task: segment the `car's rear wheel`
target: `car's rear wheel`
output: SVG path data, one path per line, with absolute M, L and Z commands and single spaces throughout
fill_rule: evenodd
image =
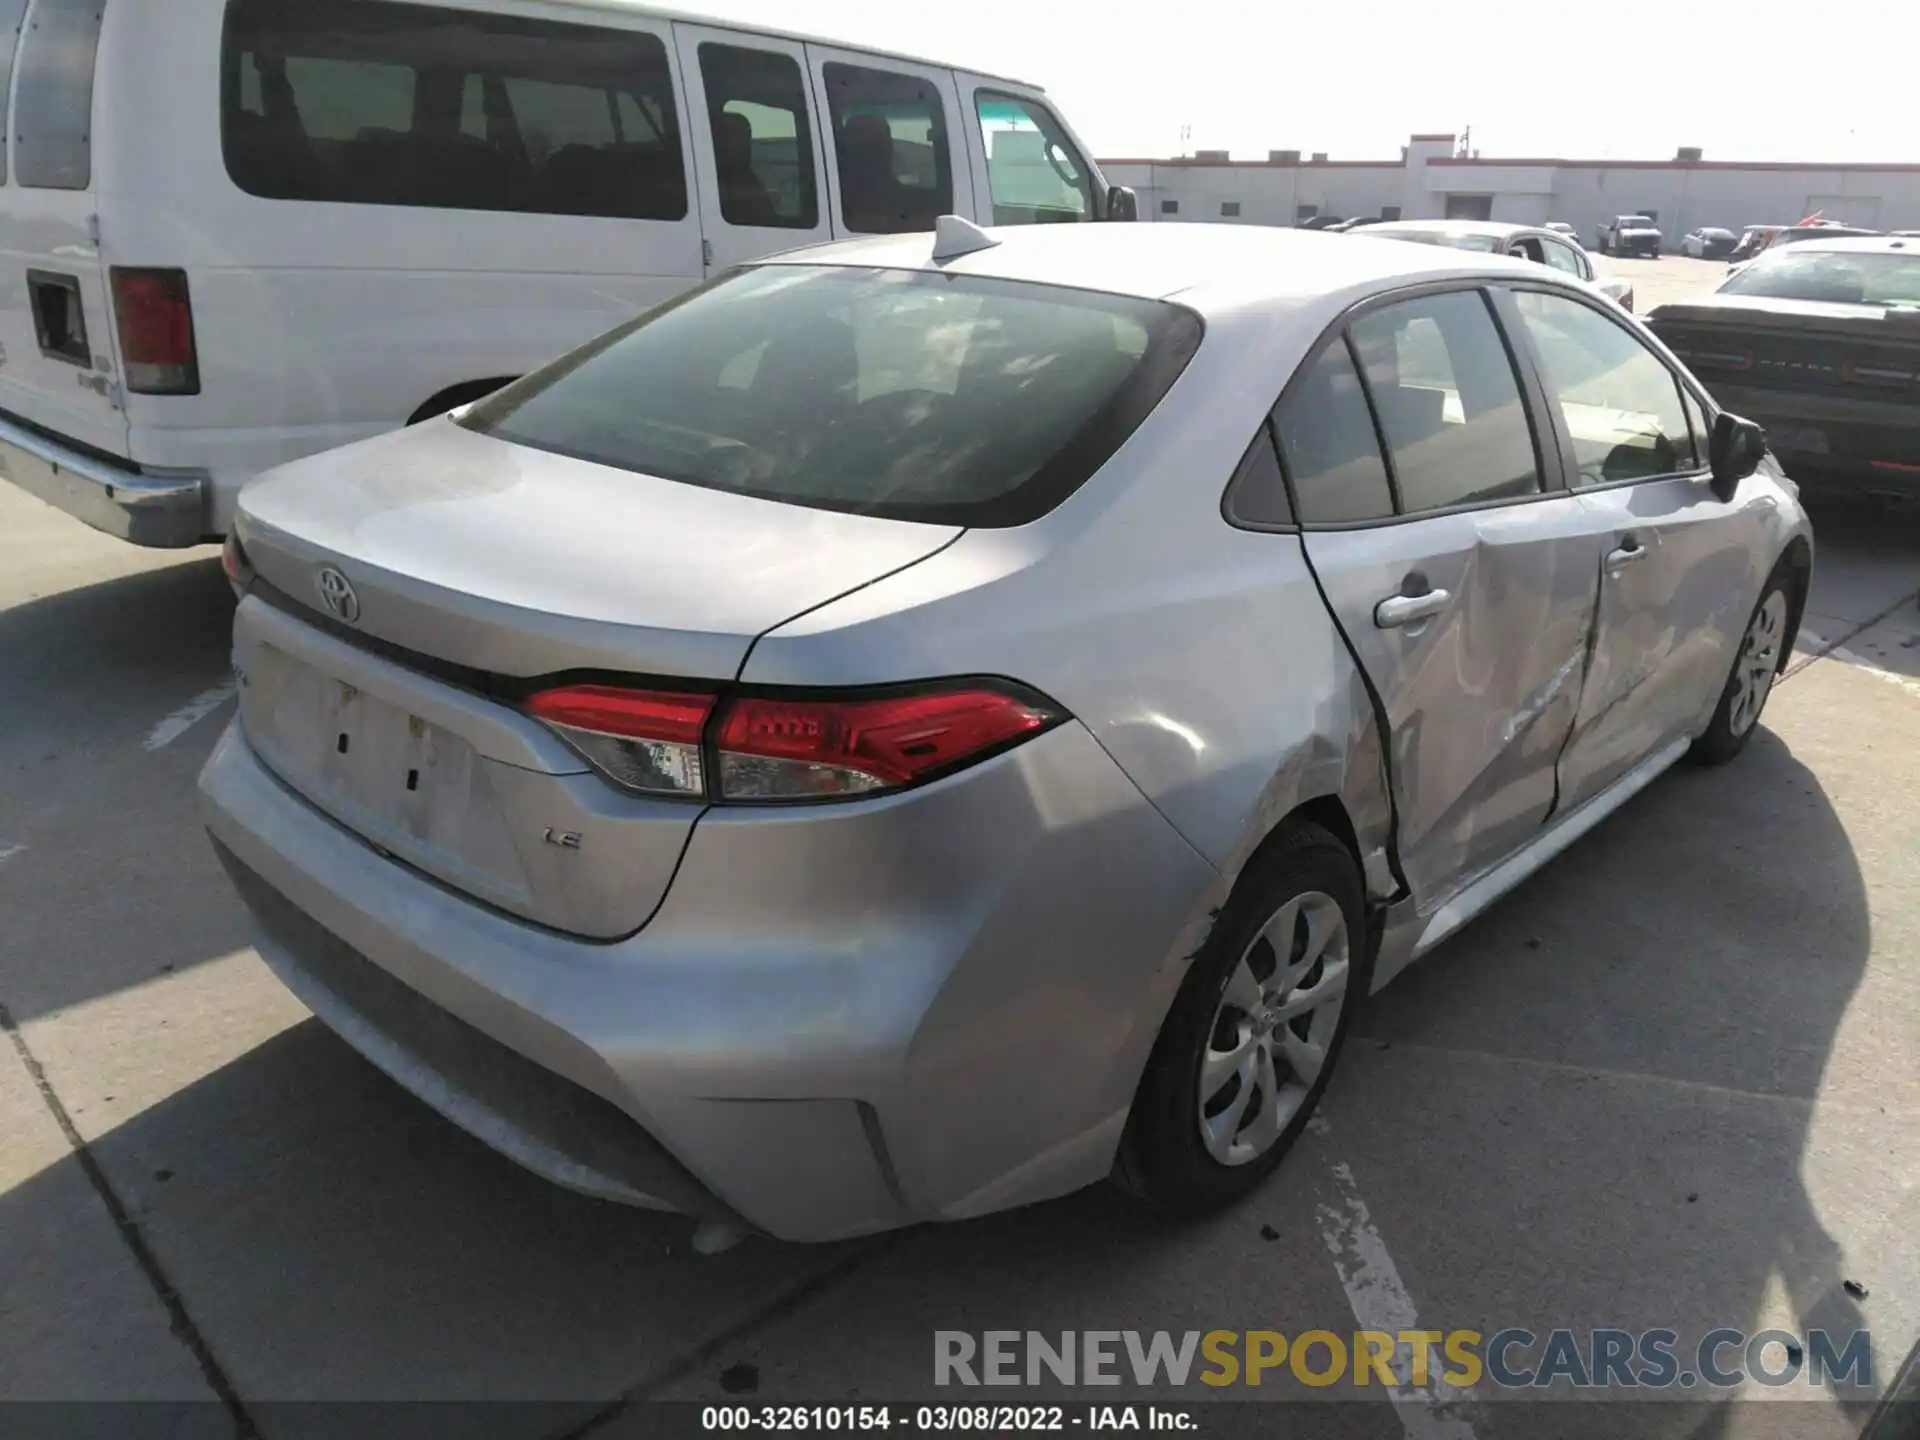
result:
M 1172 1211 L 1199 1212 L 1236 1200 L 1259 1186 L 1297 1139 L 1325 1090 L 1371 973 L 1360 873 L 1345 847 L 1323 827 L 1305 823 L 1288 832 L 1248 866 L 1184 981 L 1164 1023 L 1136 1095 L 1116 1175 L 1133 1192 Z
M 1750 741 L 1785 660 L 1784 652 L 1791 608 L 1788 578 L 1778 571 L 1768 581 L 1745 630 L 1723 693 L 1708 729 L 1694 743 L 1689 756 L 1701 764 L 1721 765 L 1735 758 Z

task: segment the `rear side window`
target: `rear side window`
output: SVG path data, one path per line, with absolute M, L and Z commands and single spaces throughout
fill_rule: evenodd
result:
M 106 0 L 39 0 L 20 38 L 13 141 L 15 177 L 21 186 L 81 191 L 91 184 L 91 134 L 96 55 Z
M 1583 269 L 1579 258 L 1570 246 L 1555 241 L 1541 240 L 1539 244 L 1544 253 L 1545 263 L 1555 268 L 1580 278 L 1584 278 Z
M 732 225 L 812 230 L 818 223 L 813 143 L 803 78 L 798 63 L 789 54 L 707 42 L 698 47 L 701 76 L 707 99 L 722 219 Z
M 1336 340 L 1326 348 L 1283 398 L 1274 416 L 1283 458 L 1298 501 L 1300 519 L 1306 523 L 1349 523 L 1393 516 L 1394 498 L 1367 401 L 1345 340 Z
M 634 321 L 477 404 L 460 423 L 503 440 L 685 483 L 816 508 L 964 526 L 1016 526 L 1046 513 L 1095 473 L 1153 409 L 1198 345 L 1201 323 L 1190 311 L 1161 302 L 1046 286 L 922 272 L 830 266 L 770 265 L 737 272 Z
M 1095 219 L 1093 188 L 1090 169 L 1051 112 L 1036 102 L 1000 93 L 978 91 L 975 104 L 984 142 L 994 223 L 1001 225 L 1047 222 L 1083 222 Z
M 12 71 L 23 16 L 27 0 L 0 0 L 0 183 L 4 183 L 7 175 L 6 98 L 10 92 Z
M 1563 415 L 1578 467 L 1578 483 L 1587 486 L 1673 474 L 1693 467 L 1693 445 L 1677 377 L 1636 335 L 1597 310 L 1566 297 L 1523 290 L 1514 299 L 1540 359 L 1546 387 Z
M 368 0 L 233 0 L 228 12 L 223 50 L 222 131 L 227 169 L 243 191 L 273 199 L 673 220 L 688 214 L 687 188 L 668 58 L 656 35 Z
M 900 73 L 830 62 L 822 68 L 834 137 L 843 216 L 847 230 L 859 233 L 907 233 L 933 230 L 938 216 L 953 211 L 952 170 L 945 110 L 937 87 L 929 80 Z
M 1510 358 L 1482 295 L 1462 290 L 1426 296 L 1382 307 L 1355 320 L 1349 331 L 1386 444 L 1404 513 L 1410 514 L 1539 493 L 1542 483 L 1533 435 Z

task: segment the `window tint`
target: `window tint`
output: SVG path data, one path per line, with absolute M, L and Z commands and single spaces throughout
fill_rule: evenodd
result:
M 86 189 L 91 183 L 91 133 L 96 58 L 105 0 L 40 0 L 19 46 L 13 139 L 15 178 L 22 186 L 72 190 Z
M 5 182 L 7 170 L 6 119 L 6 98 L 10 92 L 12 69 L 21 25 L 27 0 L 0 0 L 0 184 Z
M 1555 241 L 1541 240 L 1539 244 L 1544 253 L 1546 264 L 1580 278 L 1585 278 L 1579 257 L 1569 246 Z
M 1299 518 L 1305 523 L 1339 523 L 1387 517 L 1394 513 L 1393 494 L 1366 399 L 1345 341 L 1337 341 L 1327 347 L 1286 394 L 1274 416 L 1283 459 L 1299 504 Z
M 1278 458 L 1272 433 L 1264 423 L 1236 469 L 1228 490 L 1227 511 L 1234 520 L 1250 525 L 1292 525 L 1295 519 Z
M 897 73 L 830 62 L 822 67 L 834 135 L 843 217 L 848 230 L 861 233 L 900 233 L 933 230 L 938 216 L 952 211 L 952 177 L 945 112 L 937 88 L 928 80 Z
M 1692 467 L 1692 440 L 1675 375 L 1633 333 L 1593 308 L 1566 297 L 1525 290 L 1515 295 L 1521 316 L 1541 360 L 1546 388 L 1559 406 L 1570 435 L 1579 472 L 1576 484 L 1591 485 L 1677 473 Z
M 1476 292 L 1449 292 L 1406 301 L 1374 311 L 1355 321 L 1349 330 L 1385 440 L 1405 513 L 1538 493 L 1541 483 L 1532 433 L 1507 351 L 1483 298 Z
M 1092 221 L 1096 216 L 1091 172 L 1054 116 L 1042 104 L 1008 95 L 980 90 L 976 97 L 977 114 L 984 139 L 989 184 L 995 224 Z
M 688 214 L 685 174 L 665 46 L 653 35 L 369 0 L 234 0 L 228 11 L 223 56 L 223 142 L 228 172 L 242 189 L 267 198 L 673 220 Z
M 790 54 L 714 43 L 701 43 L 698 52 L 714 152 L 722 219 L 733 225 L 811 230 L 819 223 L 811 126 L 803 77 L 797 61 Z
M 833 266 L 767 265 L 737 272 L 627 325 L 481 402 L 460 423 L 506 440 L 676 481 L 806 506 L 946 524 L 993 526 L 1022 524 L 1050 510 L 1094 473 L 1145 418 L 1190 358 L 1201 333 L 1198 317 L 1171 304 L 1070 289 L 922 272 Z

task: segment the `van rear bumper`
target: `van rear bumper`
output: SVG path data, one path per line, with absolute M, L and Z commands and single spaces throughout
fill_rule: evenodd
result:
M 209 478 L 203 473 L 147 474 L 71 447 L 0 415 L 0 477 L 94 528 L 134 544 L 158 548 L 181 548 L 200 544 L 210 535 L 207 512 Z

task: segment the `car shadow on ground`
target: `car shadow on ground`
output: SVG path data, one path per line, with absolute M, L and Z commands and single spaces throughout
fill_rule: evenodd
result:
M 1761 1330 L 1776 1285 L 1798 1329 L 1824 1328 L 1842 1339 L 1869 1322 L 1847 1289 L 1841 1250 L 1811 1202 L 1802 1175 L 1810 1128 L 1842 1020 L 1868 964 L 1872 935 L 1865 883 L 1852 844 L 1819 779 L 1776 733 L 1763 729 L 1736 763 L 1718 771 L 1679 766 L 1454 941 L 1376 999 L 1358 1022 L 1359 1055 L 1380 1044 L 1522 1060 L 1514 1078 L 1537 1088 L 1537 1108 L 1560 1132 L 1534 1131 L 1522 1117 L 1536 1100 L 1514 1092 L 1510 1126 L 1492 1125 L 1474 1163 L 1489 1167 L 1491 1183 L 1475 1189 L 1464 1262 L 1498 1266 L 1515 1278 L 1492 1321 L 1530 1325 L 1672 1325 L 1687 1344 L 1714 1326 Z M 1751 1408 L 1674 1409 L 1636 1434 L 1829 1434 L 1791 1404 L 1779 1430 L 1756 1430 Z M 1610 1405 L 1589 1410 L 1585 1423 L 1556 1406 L 1556 1434 L 1618 1435 L 1625 1413 Z M 1535 1138 L 1531 1150 L 1497 1145 L 1503 1131 Z M 1856 1427 L 1870 1407 L 1862 1396 L 1844 1406 Z
M 199 767 L 232 712 L 221 704 L 159 748 L 151 748 L 161 722 L 228 680 L 233 600 L 216 559 L 207 558 L 135 573 L 0 610 L 0 850 L 10 851 L 0 870 L 0 999 L 19 1023 L 226 954 L 247 944 L 243 914 L 203 835 L 194 781 Z

